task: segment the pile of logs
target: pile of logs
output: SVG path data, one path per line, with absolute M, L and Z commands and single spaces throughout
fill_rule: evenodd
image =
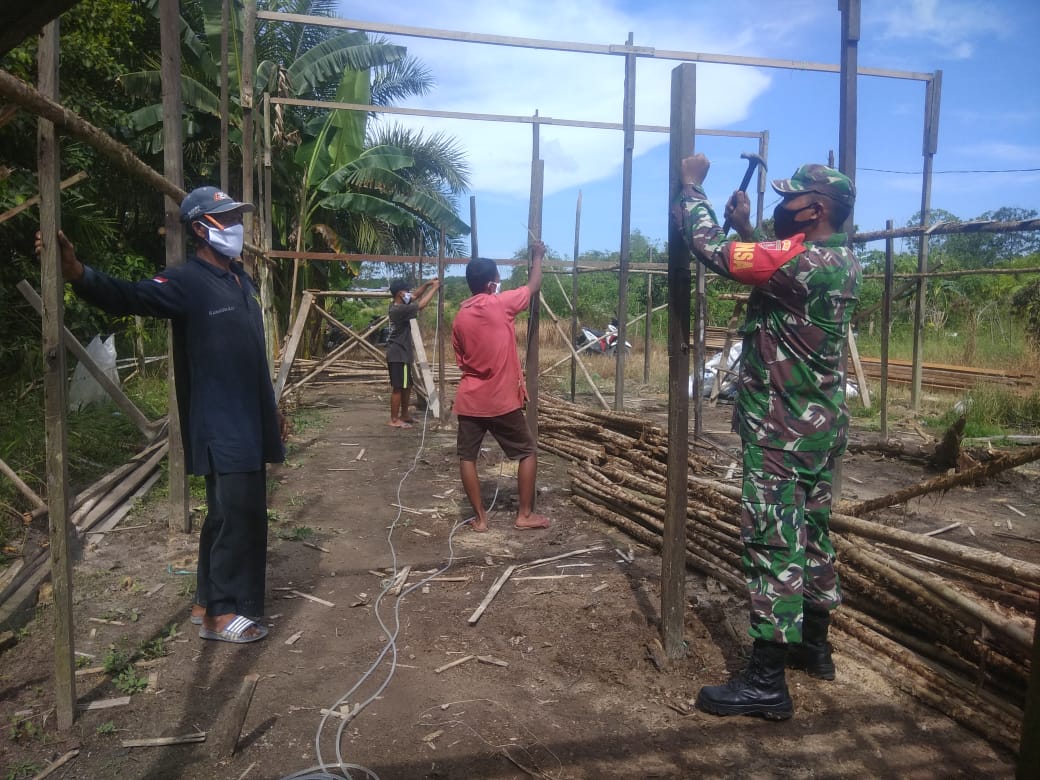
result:
M 129 461 L 103 477 L 75 497 L 69 507 L 71 523 L 79 540 L 94 545 L 121 521 L 161 476 L 161 463 L 168 450 L 168 442 L 163 434 Z M 38 549 L 12 564 L 0 577 L 0 627 L 7 626 L 34 598 L 39 587 L 50 574 L 50 557 L 48 549 Z M 26 521 L 40 521 L 47 516 L 48 511 L 45 505 L 27 514 Z
M 902 689 L 1005 748 L 1017 751 L 1040 584 L 1040 565 L 890 527 L 858 517 L 874 509 L 985 476 L 1040 457 L 1040 447 L 1027 452 L 991 462 L 968 474 L 940 478 L 867 505 L 845 505 L 832 518 L 832 539 L 836 547 L 846 604 L 833 615 L 840 650 L 855 653 Z M 539 410 L 539 446 L 575 461 L 569 472 L 574 502 L 588 513 L 655 549 L 661 548 L 664 518 L 667 438 L 662 430 L 636 415 L 602 412 L 543 397 Z M 740 488 L 708 475 L 714 469 L 709 459 L 690 453 L 686 537 L 687 567 L 717 580 L 738 594 L 746 592 L 740 564 Z

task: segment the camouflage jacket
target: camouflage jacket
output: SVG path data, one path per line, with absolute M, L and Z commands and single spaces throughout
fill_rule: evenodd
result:
M 742 439 L 769 448 L 798 451 L 843 451 L 847 441 L 848 417 L 842 375 L 844 346 L 860 283 L 861 269 L 842 232 L 819 242 L 805 242 L 801 233 L 785 241 L 755 242 L 725 241 L 711 205 L 703 193 L 687 185 L 673 206 L 673 217 L 694 257 L 707 267 L 728 278 L 753 286 L 744 327 L 740 377 L 734 413 L 735 426 Z

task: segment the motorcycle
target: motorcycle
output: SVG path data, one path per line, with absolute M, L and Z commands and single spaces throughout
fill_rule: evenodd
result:
M 616 355 L 618 342 L 618 334 L 617 319 L 612 319 L 606 330 L 602 332 L 583 325 L 575 340 L 575 349 L 580 351 L 584 347 L 583 351 L 610 356 Z M 627 355 L 631 349 L 631 344 L 626 340 L 624 348 Z

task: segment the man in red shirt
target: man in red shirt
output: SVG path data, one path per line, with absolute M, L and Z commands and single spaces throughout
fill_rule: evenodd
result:
M 463 486 L 476 515 L 471 527 L 478 532 L 488 531 L 488 519 L 483 504 L 476 462 L 485 433 L 490 432 L 510 459 L 519 460 L 518 475 L 519 508 L 514 527 L 521 529 L 549 528 L 549 519 L 533 512 L 537 463 L 537 447 L 522 410 L 526 400 L 525 385 L 516 346 L 515 317 L 527 308 L 532 295 L 537 295 L 542 283 L 541 263 L 545 253 L 545 245 L 537 240 L 532 246 L 532 265 L 528 283 L 521 288 L 500 293 L 501 282 L 496 264 L 491 259 L 475 258 L 466 267 L 467 282 L 473 296 L 462 303 L 453 325 L 453 346 L 462 375 L 453 407 L 459 421 L 457 444 Z

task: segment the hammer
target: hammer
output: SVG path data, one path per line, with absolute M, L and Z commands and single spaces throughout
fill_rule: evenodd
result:
M 745 153 L 740 154 L 741 158 L 748 160 L 748 167 L 740 184 L 739 191 L 746 192 L 750 183 L 753 174 L 757 165 L 761 165 L 764 170 L 767 170 L 767 165 L 761 156 L 755 153 Z M 722 228 L 724 237 L 728 233 L 731 226 L 731 221 L 727 218 L 724 223 Z

